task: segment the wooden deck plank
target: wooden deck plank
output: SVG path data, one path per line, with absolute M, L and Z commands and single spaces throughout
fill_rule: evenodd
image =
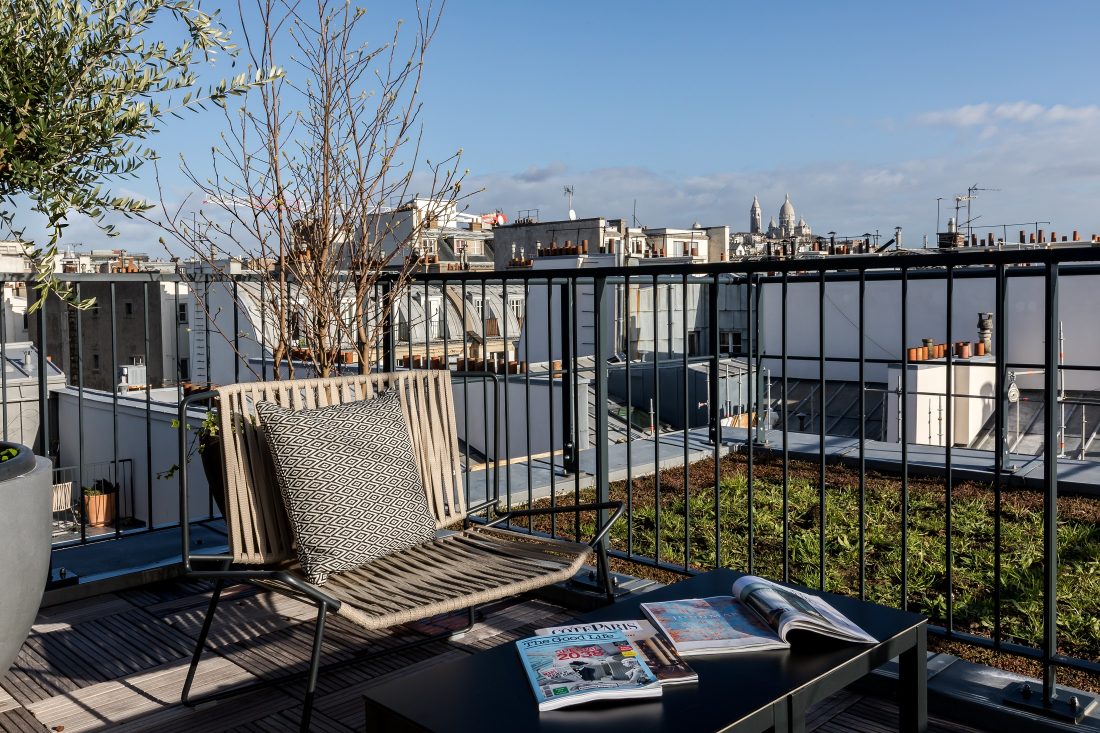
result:
M 807 711 L 806 731 L 813 731 L 859 701 L 861 696 L 846 691 L 842 691 L 816 704 Z
M 103 595 L 49 607 L 40 611 L 33 630 L 38 631 L 40 626 L 50 626 L 54 624 L 75 624 L 104 617 L 116 613 L 121 613 L 135 609 L 135 605 L 115 594 L 105 594 Z
M 2 688 L 0 688 L 0 712 L 4 712 L 15 708 L 20 707 L 18 702 L 6 691 Z
M 48 730 L 26 709 L 20 707 L 0 712 L 0 733 L 43 733 Z
M 190 714 L 190 710 L 179 704 L 180 694 L 187 669 L 186 661 L 181 661 L 139 674 L 90 686 L 26 706 L 49 729 L 63 724 L 65 732 L 74 733 L 109 728 L 113 730 L 125 723 L 140 720 L 140 727 L 149 727 L 157 722 L 148 715 L 156 712 L 161 717 L 176 717 Z M 196 696 L 254 680 L 250 673 L 216 654 L 201 660 L 194 688 Z

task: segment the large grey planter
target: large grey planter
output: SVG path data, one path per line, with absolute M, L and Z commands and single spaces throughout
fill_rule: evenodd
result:
M 45 458 L 37 457 L 33 469 L 28 473 L 0 482 L 0 676 L 6 672 L 26 639 L 40 605 L 48 574 L 51 549 L 52 488 L 52 463 Z

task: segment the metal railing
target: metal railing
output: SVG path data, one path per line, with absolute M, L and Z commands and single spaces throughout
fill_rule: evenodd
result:
M 945 513 L 938 635 L 1041 662 L 1046 699 L 1055 694 L 1056 667 L 1100 673 L 1096 661 L 1058 653 L 1057 498 L 1059 441 L 1061 374 L 1083 378 L 1100 373 L 1100 363 L 1066 361 L 1059 350 L 1059 285 L 1075 278 L 1100 276 L 1100 250 L 1078 247 L 1040 250 L 968 251 L 889 257 L 855 255 L 823 259 L 579 268 L 570 260 L 560 269 L 536 267 L 498 271 L 417 273 L 405 287 L 378 344 L 349 369 L 445 368 L 457 372 L 497 371 L 498 387 L 456 380 L 455 391 L 471 502 L 489 495 L 489 463 L 509 505 L 580 500 L 584 491 L 605 503 L 614 491 L 626 493 L 626 533 L 609 547 L 613 556 L 688 575 L 721 564 L 729 553 L 722 543 L 743 542 L 744 571 L 761 571 L 762 541 L 758 522 L 777 520 L 780 533 L 775 576 L 826 587 L 829 576 L 829 468 L 843 458 L 857 474 L 858 522 L 855 594 L 869 597 L 867 546 L 869 453 L 879 437 L 867 435 L 866 420 L 874 400 L 863 387 L 894 368 L 900 385 L 897 456 L 874 464 L 897 480 L 901 553 L 896 592 L 888 601 L 909 608 L 914 561 L 909 554 L 911 479 L 915 445 L 908 398 L 921 392 L 919 368 L 908 357 L 914 319 L 929 310 L 910 296 L 932 282 L 942 294 L 942 340 L 949 344 L 960 334 L 956 312 L 959 288 L 985 287 L 984 309 L 994 314 L 992 395 L 994 446 L 986 465 L 992 497 L 993 620 L 988 634 L 975 633 L 957 622 L 952 591 L 959 562 L 953 543 L 953 506 L 960 457 L 951 435 L 938 450 Z M 1009 372 L 1037 371 L 1043 396 L 1041 635 L 1033 644 L 1005 631 L 1002 588 L 1003 498 L 1014 482 L 1006 421 Z M 155 489 L 176 501 L 176 481 L 155 482 L 157 473 L 175 462 L 175 434 L 163 445 L 153 385 L 148 382 L 138 393 L 111 392 L 96 398 L 111 409 L 110 464 L 131 461 L 136 495 L 146 492 L 146 530 L 176 524 L 155 521 Z M 159 284 L 185 282 L 192 291 L 222 287 L 235 298 L 248 279 L 144 274 L 70 277 L 80 298 L 93 286 L 106 289 L 101 307 L 108 312 L 111 374 L 120 366 L 118 292 L 122 284 L 139 287 L 144 364 L 152 365 L 155 304 L 170 304 L 175 315 L 186 293 Z M 79 486 L 96 456 L 89 455 L 86 323 L 94 315 L 84 312 L 74 319 L 75 447 L 58 438 L 38 441 L 52 456 L 72 452 Z M 811 465 L 817 517 L 813 573 L 795 578 L 791 491 Z M 859 433 L 842 458 L 830 444 L 828 383 L 839 380 L 860 385 L 853 405 Z M 1011 333 L 1007 329 L 1009 291 L 1018 284 L 1039 283 L 1036 321 L 1042 332 Z M 790 430 L 789 381 L 795 376 L 816 381 L 816 419 L 807 433 Z M 722 489 L 731 455 L 744 468 L 743 532 L 734 540 L 724 518 L 731 510 Z M 265 323 L 243 324 L 241 308 L 231 314 L 232 366 L 222 370 L 237 380 L 251 376 L 242 366 L 242 333 L 263 334 Z M 957 400 L 972 396 L 954 383 L 960 361 L 949 349 L 943 361 L 944 420 L 952 427 Z M 39 379 L 39 436 L 58 436 L 46 382 Z M 577 513 L 527 530 L 579 538 L 583 518 Z M 899 294 L 890 313 L 867 313 L 868 290 L 887 284 Z M 192 369 L 200 358 L 209 380 L 216 336 L 203 318 L 203 352 L 187 349 Z M 49 302 L 30 326 L 38 343 L 48 343 L 49 312 L 64 306 Z M 777 517 L 763 516 L 758 495 L 773 484 L 781 496 Z M 137 440 L 120 440 L 119 415 L 127 409 L 138 420 Z M 856 334 L 855 341 L 834 346 L 836 311 Z M 1025 339 L 1041 344 L 1028 358 L 1009 360 L 1010 346 Z M 282 373 L 260 347 L 258 377 L 265 380 Z M 873 321 L 892 317 L 889 345 L 872 337 Z M 161 324 L 160 342 L 175 338 L 175 353 L 182 358 L 181 329 L 173 321 L 172 334 Z M 691 502 L 710 503 L 714 517 L 701 527 Z M 160 376 L 181 395 L 182 365 L 177 357 L 175 373 Z M 726 355 L 730 331 L 739 334 L 740 354 Z M 490 434 L 490 407 L 502 417 L 501 433 Z M 852 296 L 842 310 L 827 297 L 840 291 Z M 384 278 L 375 294 L 379 301 L 398 283 Z M 637 427 L 636 411 L 649 412 L 652 430 Z M 47 375 L 47 349 L 38 350 L 38 374 Z M 652 526 L 643 527 L 639 513 L 652 509 Z M 522 314 L 510 312 L 515 298 L 522 298 Z M 0 362 L 5 359 L 5 337 L 0 332 Z M 427 307 L 438 294 L 439 310 Z
M 896 370 L 900 383 L 898 452 L 892 468 L 879 456 L 875 468 L 894 473 L 900 494 L 900 570 L 893 604 L 905 609 L 913 603 L 910 586 L 915 573 L 926 572 L 910 554 L 913 429 L 909 399 L 919 393 L 920 368 L 931 365 L 908 361 L 913 334 L 910 291 L 933 282 L 943 294 L 941 337 L 949 346 L 961 333 L 956 314 L 959 288 L 987 287 L 982 309 L 994 313 L 993 355 L 980 364 L 992 371 L 993 394 L 972 395 L 955 385 L 957 367 L 972 363 L 949 350 L 935 365 L 942 370 L 945 421 L 952 427 L 957 399 L 993 403 L 994 451 L 988 451 L 985 468 L 992 491 L 993 621 L 987 636 L 958 623 L 953 590 L 960 561 L 953 544 L 955 499 L 960 457 L 950 428 L 941 446 L 939 474 L 945 504 L 940 615 L 933 631 L 949 639 L 1035 660 L 1043 666 L 1043 700 L 1055 698 L 1057 667 L 1099 672 L 1098 662 L 1058 652 L 1058 527 L 1059 461 L 1061 404 L 1066 401 L 1061 374 L 1083 378 L 1100 373 L 1100 363 L 1069 363 L 1060 352 L 1059 285 L 1067 280 L 1100 275 L 1100 253 L 1093 247 L 1019 251 L 966 251 L 893 257 L 849 256 L 834 259 L 666 265 L 659 268 L 514 269 L 503 272 L 420 273 L 409 287 L 409 298 L 419 289 L 458 290 L 462 324 L 467 324 L 466 292 L 522 287 L 527 308 L 522 335 L 502 329 L 500 351 L 475 354 L 474 368 L 494 368 L 505 374 L 503 462 L 506 503 L 556 502 L 564 489 L 575 502 L 590 485 L 597 502 L 608 501 L 613 483 L 627 495 L 627 534 L 611 555 L 688 575 L 723 562 L 722 458 L 734 447 L 744 460 L 746 571 L 757 571 L 756 500 L 762 458 L 780 461 L 782 505 L 781 580 L 792 581 L 790 492 L 793 463 L 806 464 L 805 433 L 799 458 L 794 457 L 788 410 L 788 376 L 796 363 L 817 368 L 816 469 L 817 511 L 816 586 L 825 589 L 829 572 L 829 468 L 835 458 L 827 443 L 828 375 L 837 368 L 846 368 L 857 385 L 866 385 L 870 368 Z M 1043 401 L 1041 600 L 1041 635 L 1033 644 L 1005 632 L 1003 587 L 1003 499 L 1013 476 L 1006 423 L 1009 371 L 1035 370 L 1041 378 Z M 609 449 L 609 384 L 615 371 L 625 371 L 624 389 L 616 396 L 630 413 L 640 373 L 646 375 L 654 412 L 667 418 L 666 402 L 682 412 L 678 439 L 667 433 L 650 436 L 625 420 L 625 440 L 612 468 Z M 749 404 L 742 406 L 749 419 L 745 428 L 725 429 L 723 409 L 698 411 L 730 402 L 719 392 L 722 361 L 720 338 L 724 319 L 741 320 Z M 859 426 L 854 451 L 845 456 L 858 473 L 857 593 L 868 597 L 867 502 L 868 451 L 874 439 L 866 433 L 868 389 L 859 389 L 855 410 Z M 671 446 L 677 451 L 679 516 L 656 509 L 647 555 L 638 551 L 634 517 L 640 475 L 646 475 L 657 505 L 666 499 L 661 468 L 669 464 Z M 891 282 L 898 292 L 894 354 L 869 355 L 867 290 Z M 857 333 L 856 346 L 838 354 L 829 347 L 827 292 L 843 286 L 857 291 L 848 319 Z M 1009 290 L 1028 281 L 1042 284 L 1035 301 L 1040 332 L 1007 333 Z M 384 362 L 381 367 L 429 365 L 430 342 L 394 344 L 404 358 Z M 692 499 L 699 483 L 712 492 L 714 526 L 693 527 Z M 582 449 L 584 422 L 578 401 L 586 397 L 576 378 L 587 380 L 596 408 L 590 449 Z M 462 353 L 444 348 L 447 368 L 468 368 L 467 337 L 452 335 Z M 669 540 L 661 521 L 676 525 L 683 558 L 671 563 L 661 543 Z M 532 412 L 532 400 L 546 379 L 560 379 L 560 393 Z M 816 291 L 816 308 L 794 314 L 791 290 Z M 579 536 L 581 517 L 539 529 L 552 535 Z M 769 431 L 762 417 L 774 410 L 766 390 L 778 392 L 779 429 Z M 1014 340 L 1038 343 L 1027 358 L 1009 360 Z M 778 290 L 779 313 L 763 313 L 762 296 Z M 704 478 L 691 468 L 707 452 L 714 475 Z M 700 369 L 707 390 L 700 400 L 689 376 Z M 541 453 L 530 441 L 547 427 L 551 437 Z M 790 349 L 794 318 L 799 319 L 800 347 Z M 649 291 L 651 306 L 639 312 L 640 293 Z M 647 353 L 637 354 L 638 340 L 653 342 Z M 541 467 L 547 479 L 542 487 L 536 478 Z M 739 307 L 727 307 L 731 292 Z M 517 447 L 512 435 L 527 436 Z M 816 325 L 816 340 L 805 337 Z M 769 368 L 778 378 L 762 378 Z M 518 497 L 512 487 L 526 486 Z

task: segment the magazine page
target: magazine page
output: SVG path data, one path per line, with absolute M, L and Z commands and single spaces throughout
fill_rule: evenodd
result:
M 792 589 L 755 576 L 744 576 L 734 583 L 733 593 L 755 612 L 784 639 L 792 628 L 813 631 L 844 640 L 873 643 L 877 641 L 821 598 Z
M 541 636 L 559 636 L 564 634 L 621 631 L 632 643 L 645 660 L 650 669 L 662 684 L 677 684 L 698 681 L 698 675 L 681 657 L 672 645 L 648 620 L 628 620 L 568 625 L 536 629 L 535 634 Z
M 691 599 L 663 602 L 642 603 L 641 608 L 682 656 L 728 652 L 781 648 L 788 646 L 775 632 L 767 627 L 738 601 L 728 595 L 703 599 Z
M 602 632 L 529 637 L 516 642 L 520 657 L 541 710 L 549 710 L 599 699 L 609 699 L 660 696 L 661 690 L 659 682 L 622 632 Z

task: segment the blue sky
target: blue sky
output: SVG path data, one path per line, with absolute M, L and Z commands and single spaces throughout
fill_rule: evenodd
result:
M 981 225 L 1049 219 L 1047 230 L 1100 232 L 1100 109 L 1097 98 L 1098 63 L 1090 52 L 1100 20 L 1100 3 L 798 2 L 793 3 L 513 2 L 450 0 L 429 59 L 423 95 L 426 150 L 434 158 L 462 147 L 471 185 L 487 189 L 469 204 L 475 210 L 539 208 L 544 219 L 564 216 L 563 184 L 576 187 L 575 207 L 580 215 L 629 216 L 636 200 L 639 220 L 648 226 L 688 226 L 694 221 L 744 228 L 753 194 L 759 194 L 766 218 L 776 214 L 786 191 L 815 230 L 852 233 L 903 226 L 910 247 L 935 230 L 937 197 L 948 199 L 974 183 L 1001 190 L 982 193 L 974 208 Z M 171 123 L 157 142 L 170 197 L 183 195 L 183 179 L 173 171 L 178 153 L 210 149 L 222 122 L 218 113 L 208 113 Z M 368 8 L 372 40 L 383 38 L 394 18 L 412 15 L 412 2 L 393 0 Z M 123 224 L 128 249 L 157 249 L 144 226 Z M 152 169 L 118 188 L 153 196 Z M 73 226 L 88 244 L 102 244 L 90 226 Z M 214 76 L 232 73 L 224 63 L 212 69 Z

